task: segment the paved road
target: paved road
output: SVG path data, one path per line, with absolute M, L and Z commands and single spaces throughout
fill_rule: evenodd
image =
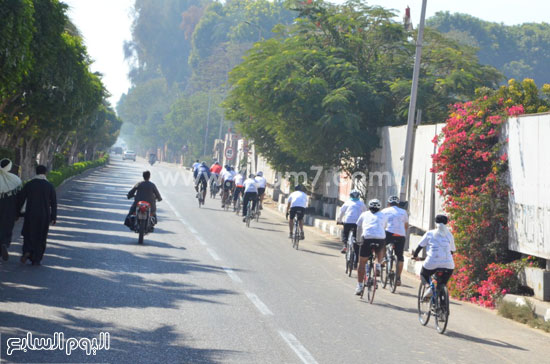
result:
M 395 362 L 416 363 L 516 363 L 547 362 L 550 355 L 550 336 L 499 317 L 492 313 L 468 304 L 453 302 L 448 332 L 443 336 L 436 333 L 432 323 L 423 328 L 417 321 L 415 293 L 418 282 L 413 276 L 404 277 L 404 285 L 394 294 L 379 290 L 373 306 L 354 296 L 355 279 L 345 277 L 338 242 L 309 228 L 299 251 L 293 250 L 287 237 L 285 221 L 274 211 L 266 208 L 260 222 L 246 228 L 234 214 L 220 210 L 219 201 L 207 200 L 205 207 L 199 210 L 191 187 L 184 184 L 190 176 L 181 169 L 166 165 L 151 167 L 153 177 L 165 200 L 158 205 L 160 222 L 154 234 L 147 236 L 145 245 L 137 246 L 137 237 L 121 224 L 130 205 L 124 196 L 146 167 L 139 162 L 122 162 L 116 156 L 110 165 L 66 184 L 60 196 L 59 224 L 51 230 L 48 248 L 41 267 L 23 266 L 18 263 L 19 244 L 13 244 L 11 261 L 0 264 L 0 363 L 31 363 L 391 363 Z M 100 350 L 89 356 L 81 349 L 74 349 L 69 357 L 62 350 L 16 351 L 7 356 L 7 339 L 25 337 L 29 331 L 36 337 L 52 337 L 55 332 L 63 332 L 67 344 L 71 338 L 97 338 L 101 332 L 109 332 L 110 350 Z

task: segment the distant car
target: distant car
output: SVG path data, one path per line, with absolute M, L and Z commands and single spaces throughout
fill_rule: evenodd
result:
M 129 159 L 130 160 L 136 161 L 136 153 L 133 151 L 128 150 L 124 152 L 123 157 L 122 159 L 125 160 Z
M 111 150 L 116 154 L 123 154 L 123 150 L 122 147 L 115 147 Z

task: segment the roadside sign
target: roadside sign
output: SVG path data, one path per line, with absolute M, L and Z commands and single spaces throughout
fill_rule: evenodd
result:
M 225 150 L 225 155 L 226 159 L 230 160 L 233 159 L 234 155 L 234 153 L 233 148 L 229 147 Z

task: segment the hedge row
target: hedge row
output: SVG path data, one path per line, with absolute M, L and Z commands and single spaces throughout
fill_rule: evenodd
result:
M 109 160 L 109 156 L 105 155 L 104 157 L 91 161 L 74 163 L 74 164 L 69 166 L 63 167 L 58 170 L 53 170 L 48 173 L 48 180 L 57 188 L 62 182 L 71 177 L 79 174 L 89 169 L 97 167 L 106 165 Z

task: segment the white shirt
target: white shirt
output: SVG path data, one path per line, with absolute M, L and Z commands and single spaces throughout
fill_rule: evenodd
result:
M 192 165 L 193 171 L 194 171 L 202 164 L 197 162 L 196 162 Z
M 362 235 L 363 239 L 386 239 L 385 226 L 387 222 L 387 218 L 385 214 L 380 211 L 373 213 L 371 211 L 367 211 L 362 213 L 357 221 L 357 225 L 361 227 Z
M 224 181 L 232 181 L 235 179 L 236 173 L 235 171 L 231 171 L 223 170 L 222 177 Z
M 303 207 L 303 208 L 307 207 L 308 198 L 306 194 L 304 192 L 300 191 L 295 191 L 289 195 L 287 202 L 290 203 L 290 208 L 297 207 Z
M 266 188 L 267 181 L 266 180 L 263 176 L 256 176 L 255 179 L 258 184 L 258 188 Z
M 355 224 L 363 212 L 367 211 L 365 204 L 360 200 L 355 201 L 351 199 L 344 203 L 340 210 L 338 221 L 348 225 L 350 223 Z
M 451 251 L 456 251 L 454 240 L 452 234 L 437 234 L 438 228 L 425 233 L 418 246 L 425 247 L 427 256 L 423 264 L 424 268 L 431 270 L 439 268 L 454 269 L 455 266 Z
M 243 175 L 239 173 L 235 177 L 235 185 L 237 186 L 241 186 L 243 185 L 244 177 Z
M 396 206 L 391 206 L 382 210 L 382 214 L 383 213 L 387 215 L 387 222 L 386 231 L 387 231 L 393 234 L 397 234 L 400 236 L 406 236 L 405 224 L 408 223 L 408 216 L 407 211 Z
M 257 184 L 255 180 L 250 178 L 247 178 L 244 182 L 244 191 L 245 193 L 252 192 L 256 192 L 257 194 Z

